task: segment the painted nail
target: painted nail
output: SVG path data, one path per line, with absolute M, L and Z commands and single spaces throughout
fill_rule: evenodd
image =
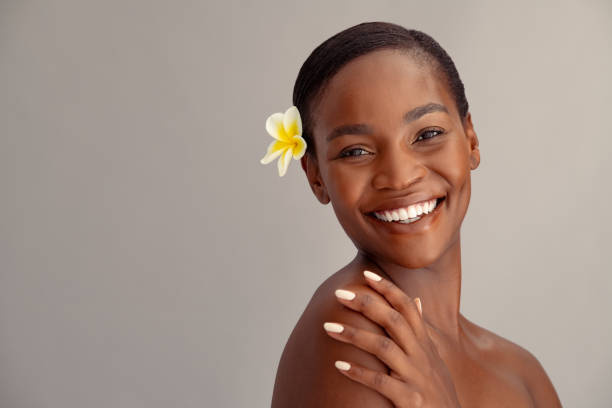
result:
M 382 278 L 378 275 L 370 271 L 366 270 L 364 271 L 363 272 L 364 276 L 369 279 L 375 281 L 380 281 Z
M 347 362 L 338 360 L 339 361 L 335 361 L 335 365 L 339 370 L 346 371 L 350 369 L 351 365 Z
M 329 322 L 325 322 L 324 325 L 324 329 L 329 332 L 337 333 L 341 333 L 344 329 L 344 328 L 341 324 Z
M 422 317 L 422 307 L 420 297 L 419 299 L 418 297 L 414 299 L 414 301 L 416 304 L 420 314 Z
M 335 295 L 339 298 L 347 300 L 351 300 L 355 298 L 356 294 L 353 292 L 347 290 L 339 289 L 335 291 Z

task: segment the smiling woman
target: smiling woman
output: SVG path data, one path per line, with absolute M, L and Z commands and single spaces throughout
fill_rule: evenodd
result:
M 561 405 L 547 374 L 531 352 L 471 322 L 460 313 L 461 273 L 460 228 L 470 202 L 470 172 L 478 167 L 480 160 L 477 138 L 462 83 L 452 61 L 436 41 L 424 33 L 388 23 L 363 23 L 338 33 L 316 48 L 301 68 L 294 89 L 294 103 L 303 118 L 303 136 L 308 145 L 301 163 L 313 192 L 321 204 L 331 203 L 340 224 L 358 250 L 353 261 L 330 277 L 318 288 L 289 338 L 279 365 L 273 395 L 272 407 L 330 407 L 347 406 L 452 407 L 467 406 L 557 407 Z

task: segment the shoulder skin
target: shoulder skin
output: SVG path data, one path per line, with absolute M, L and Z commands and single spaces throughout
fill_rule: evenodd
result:
M 536 407 L 549 408 L 561 408 L 562 406 L 557 393 L 551 381 L 542 365 L 534 355 L 526 349 L 515 343 L 471 322 L 468 321 L 473 330 L 473 333 L 478 333 L 478 343 L 483 344 L 488 344 L 489 346 L 483 347 L 483 351 L 494 355 L 499 365 L 504 366 L 521 378 L 532 398 Z
M 384 335 L 384 330 L 361 314 L 347 308 L 337 301 L 333 291 L 339 288 L 369 290 L 373 296 L 380 296 L 359 279 L 359 274 L 352 268 L 343 268 L 325 281 L 315 292 L 296 325 L 289 338 L 281 357 L 277 372 L 272 401 L 272 408 L 291 407 L 335 407 L 364 406 L 376 408 L 393 407 L 389 400 L 377 392 L 346 377 L 338 371 L 334 364 L 336 360 L 351 361 L 371 369 L 389 373 L 387 367 L 376 357 L 350 344 L 343 343 L 331 338 L 324 332 L 323 325 L 325 321 L 336 321 Z

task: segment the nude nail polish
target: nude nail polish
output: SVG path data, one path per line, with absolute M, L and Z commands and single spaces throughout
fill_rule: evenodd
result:
M 364 276 L 369 279 L 375 281 L 380 281 L 382 278 L 378 275 L 370 271 L 366 270 L 364 271 L 363 272 Z
M 339 289 L 335 291 L 335 295 L 339 298 L 346 300 L 351 300 L 355 298 L 356 294 L 353 292 L 347 290 Z
M 418 297 L 414 299 L 414 301 L 416 304 L 420 314 L 422 317 L 422 307 L 420 297 L 419 299 Z
M 341 324 L 330 322 L 325 322 L 324 325 L 324 329 L 329 332 L 336 333 L 341 333 L 344 329 L 344 328 Z
M 344 361 L 339 360 L 335 362 L 336 369 L 337 368 L 343 371 L 349 370 L 351 366 L 349 363 Z

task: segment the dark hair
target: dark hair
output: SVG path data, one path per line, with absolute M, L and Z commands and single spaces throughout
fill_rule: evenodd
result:
M 307 143 L 307 153 L 314 155 L 314 142 L 311 111 L 312 103 L 323 91 L 327 83 L 345 64 L 358 57 L 379 49 L 394 49 L 406 51 L 421 61 L 432 64 L 434 69 L 443 75 L 447 85 L 454 99 L 461 118 L 465 117 L 468 111 L 468 103 L 466 98 L 463 84 L 452 60 L 442 47 L 430 36 L 418 30 L 410 30 L 396 24 L 383 22 L 366 22 L 351 27 L 340 32 L 331 37 L 315 48 L 303 64 L 296 79 L 293 92 L 293 103 L 298 109 L 301 115 L 303 124 L 303 136 Z

